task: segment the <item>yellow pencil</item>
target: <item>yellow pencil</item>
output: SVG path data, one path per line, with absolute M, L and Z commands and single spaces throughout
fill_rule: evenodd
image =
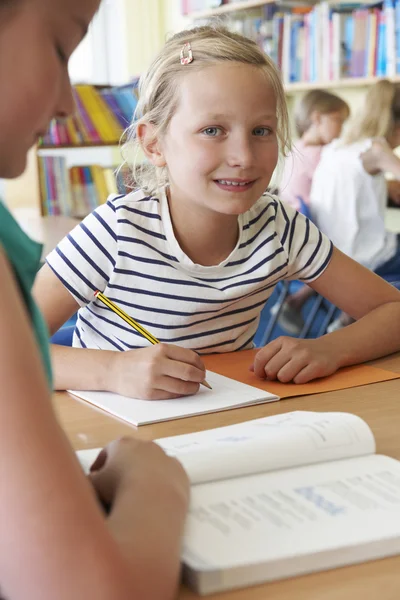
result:
M 153 345 L 160 343 L 158 339 L 154 336 L 141 325 L 132 318 L 113 302 L 98 290 L 95 293 L 96 298 L 102 302 L 106 306 L 115 313 L 139 333 Z M 209 389 L 213 389 L 205 379 L 201 384 Z

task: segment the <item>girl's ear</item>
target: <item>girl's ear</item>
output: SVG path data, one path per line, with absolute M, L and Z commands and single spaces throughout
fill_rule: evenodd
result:
M 167 165 L 162 151 L 159 139 L 156 134 L 155 126 L 149 123 L 143 122 L 142 123 L 138 123 L 136 133 L 139 139 L 142 150 L 149 161 L 156 167 L 163 167 Z

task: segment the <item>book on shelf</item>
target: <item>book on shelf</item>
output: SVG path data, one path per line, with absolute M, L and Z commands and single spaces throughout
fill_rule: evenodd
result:
M 75 85 L 72 90 L 75 106 L 75 113 L 70 117 L 63 120 L 53 120 L 48 131 L 41 141 L 41 146 L 69 146 L 91 144 L 118 144 L 122 134 L 132 121 L 137 104 L 136 83 L 132 81 L 132 85 L 100 87 L 90 85 Z
M 345 3 L 326 1 L 316 3 L 287 0 L 283 0 L 263 5 L 250 11 L 231 12 L 225 16 L 225 23 L 235 31 L 253 39 L 274 61 L 282 73 L 283 81 L 287 84 L 300 82 L 321 83 L 347 78 L 359 78 L 379 76 L 392 77 L 400 73 L 400 0 L 386 0 L 372 4 L 355 2 Z M 203 10 L 207 10 L 206 2 L 200 2 Z
M 42 195 L 42 215 L 62 215 L 83 218 L 98 206 L 106 201 L 110 194 L 127 193 L 127 182 L 128 168 L 125 166 L 120 169 L 113 167 L 106 168 L 98 165 L 74 166 L 68 169 L 66 158 L 61 156 L 45 156 L 39 158 L 39 176 Z
M 400 553 L 400 462 L 392 458 L 375 454 L 375 441 L 371 430 L 363 420 L 353 414 L 298 411 L 259 419 L 216 429 L 156 440 L 163 449 L 182 463 L 191 480 L 191 497 L 184 537 L 182 555 L 184 579 L 196 592 L 205 595 L 226 590 L 367 561 Z M 77 452 L 83 468 L 87 471 L 100 451 L 96 449 Z

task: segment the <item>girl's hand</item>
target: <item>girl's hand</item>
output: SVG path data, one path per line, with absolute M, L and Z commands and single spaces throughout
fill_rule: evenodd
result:
M 387 183 L 388 195 L 391 201 L 398 206 L 400 206 L 400 181 L 396 180 L 388 180 Z
M 161 501 L 164 495 L 174 496 L 181 506 L 186 510 L 189 500 L 189 480 L 181 464 L 175 459 L 167 456 L 163 450 L 155 443 L 141 440 L 131 437 L 124 437 L 109 444 L 100 453 L 91 468 L 89 478 L 101 502 L 111 510 L 118 498 L 118 494 L 130 489 L 134 493 L 144 493 L 148 488 Z
M 206 373 L 204 364 L 197 353 L 191 350 L 174 345 L 161 343 L 153 346 L 140 349 L 122 352 L 115 352 L 107 376 L 107 390 L 131 397 L 151 400 L 160 399 L 168 399 L 197 393 L 200 383 L 205 380 Z
M 316 339 L 299 339 L 282 336 L 272 341 L 257 353 L 251 368 L 258 377 L 270 380 L 278 380 L 284 383 L 292 382 L 300 384 L 309 382 L 314 379 L 327 376 L 335 372 L 340 365 L 334 349 L 327 339 L 329 335 Z
M 385 138 L 376 138 L 372 140 L 370 148 L 364 152 L 360 154 L 360 157 L 365 171 L 370 174 L 373 175 L 385 170 L 385 160 L 393 154 L 393 152 Z

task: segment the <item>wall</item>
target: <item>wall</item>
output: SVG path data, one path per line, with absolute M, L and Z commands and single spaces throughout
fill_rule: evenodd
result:
M 156 53 L 162 46 L 165 35 L 164 24 L 166 12 L 168 2 L 161 0 L 125 0 L 126 31 L 128 60 L 128 69 L 131 76 L 135 76 L 140 75 L 150 62 Z

